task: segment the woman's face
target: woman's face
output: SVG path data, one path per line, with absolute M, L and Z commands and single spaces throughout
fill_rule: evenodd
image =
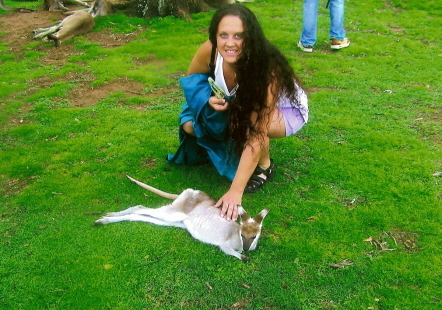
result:
M 222 18 L 218 26 L 217 37 L 217 47 L 219 52 L 223 58 L 226 62 L 231 64 L 235 63 L 242 50 L 243 36 L 244 29 L 243 24 L 241 20 L 238 16 L 228 15 Z

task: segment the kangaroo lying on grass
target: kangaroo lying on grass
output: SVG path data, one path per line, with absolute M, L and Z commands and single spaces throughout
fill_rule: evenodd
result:
M 61 42 L 69 39 L 77 35 L 83 34 L 94 28 L 95 24 L 94 17 L 110 15 L 115 13 L 115 9 L 113 5 L 106 0 L 96 0 L 91 8 L 69 12 L 70 15 L 54 26 L 45 28 L 38 28 L 33 30 L 34 35 L 33 39 L 53 40 L 55 47 L 60 47 Z
M 34 34 L 34 39 L 42 38 L 43 39 L 47 38 L 48 39 L 53 40 L 56 47 L 60 46 L 61 42 L 69 39 L 77 35 L 86 33 L 92 29 L 95 25 L 94 19 L 91 14 L 85 11 L 77 11 L 68 16 L 56 25 L 51 27 L 43 28 L 38 28 L 33 30 Z
M 233 221 L 228 221 L 219 215 L 219 209 L 214 207 L 216 202 L 205 193 L 197 190 L 189 189 L 184 190 L 180 195 L 170 194 L 145 184 L 127 176 L 131 181 L 148 190 L 162 197 L 175 200 L 170 204 L 156 209 L 148 208 L 138 205 L 119 212 L 109 213 L 94 222 L 94 225 L 104 225 L 124 221 L 141 221 L 163 226 L 172 226 L 186 229 L 194 238 L 205 243 L 216 245 L 225 253 L 236 257 L 240 259 L 244 262 L 248 262 L 249 258 L 241 254 L 244 251 L 251 251 L 256 249 L 261 232 L 263 218 L 268 214 L 269 209 L 262 210 L 259 214 L 252 218 L 248 215 L 242 207 L 237 208 L 240 214 L 240 223 Z

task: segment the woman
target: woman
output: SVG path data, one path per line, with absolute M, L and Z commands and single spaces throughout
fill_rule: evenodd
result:
M 238 216 L 238 207 L 242 203 L 243 192 L 256 192 L 274 177 L 274 169 L 269 150 L 269 139 L 286 137 L 295 133 L 307 122 L 308 114 L 307 97 L 300 87 L 296 77 L 286 58 L 265 37 L 255 15 L 245 6 L 233 4 L 219 9 L 213 16 L 209 30 L 209 39 L 199 48 L 192 61 L 188 70 L 188 78 L 207 78 L 210 74 L 214 75 L 215 82 L 222 88 L 228 96 L 221 99 L 211 95 L 204 108 L 209 108 L 218 117 L 224 116 L 227 124 L 227 146 L 230 160 L 236 162 L 232 177 L 232 183 L 229 190 L 220 198 L 214 207 L 221 207 L 220 215 L 228 220 L 236 220 Z M 184 118 L 186 107 L 181 116 L 182 129 L 187 137 L 195 136 L 199 138 L 197 144 L 203 145 L 202 141 L 212 144 L 206 137 L 201 138 L 200 116 Z M 203 120 L 205 129 L 211 127 L 211 115 Z M 189 88 L 194 91 L 196 83 L 192 81 Z M 213 154 L 209 153 L 211 161 L 215 162 Z M 195 100 L 186 95 L 187 102 Z M 215 65 L 214 71 L 211 65 L 214 61 Z M 185 93 L 187 88 L 182 82 Z

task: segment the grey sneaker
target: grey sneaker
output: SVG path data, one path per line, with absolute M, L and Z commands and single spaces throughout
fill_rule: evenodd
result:
M 349 38 L 345 38 L 342 40 L 340 40 L 336 38 L 332 38 L 334 39 L 331 39 L 331 49 L 341 49 L 349 46 L 351 42 L 347 39 Z
M 299 41 L 298 40 L 297 46 L 304 52 L 309 53 L 313 52 L 313 46 L 303 46 L 301 42 Z

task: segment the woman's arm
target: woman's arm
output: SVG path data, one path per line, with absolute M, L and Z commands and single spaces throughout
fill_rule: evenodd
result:
M 208 39 L 198 50 L 193 58 L 188 70 L 187 75 L 196 74 L 209 74 L 211 69 L 210 69 L 209 65 L 211 61 L 212 44 Z M 214 96 L 212 96 L 208 101 L 209 105 L 211 105 L 214 110 L 220 112 L 224 111 L 228 109 L 228 105 L 224 99 L 220 99 Z M 189 133 L 193 130 L 188 129 L 188 130 L 184 129 Z M 185 126 L 191 126 L 189 124 Z
M 281 118 L 276 107 L 275 98 L 271 90 L 274 85 L 268 87 L 267 98 L 267 107 L 261 113 L 261 118 L 256 124 L 263 136 L 256 136 L 249 140 L 241 155 L 237 171 L 228 192 L 222 196 L 220 200 L 215 205 L 215 207 L 221 207 L 220 215 L 228 220 L 236 220 L 238 216 L 238 207 L 242 202 L 242 197 L 247 184 L 258 164 L 262 165 L 266 162 L 270 163 L 269 152 L 269 143 L 270 137 L 274 135 L 275 126 L 280 127 Z M 252 115 L 252 121 L 256 121 L 257 115 Z
M 253 145 L 248 145 L 242 153 L 236 174 L 228 192 L 221 197 L 214 207 L 221 207 L 220 215 L 228 220 L 236 220 L 238 216 L 238 205 L 241 205 L 242 201 L 242 197 L 247 183 L 257 166 L 263 150 L 261 142 L 256 141 Z

